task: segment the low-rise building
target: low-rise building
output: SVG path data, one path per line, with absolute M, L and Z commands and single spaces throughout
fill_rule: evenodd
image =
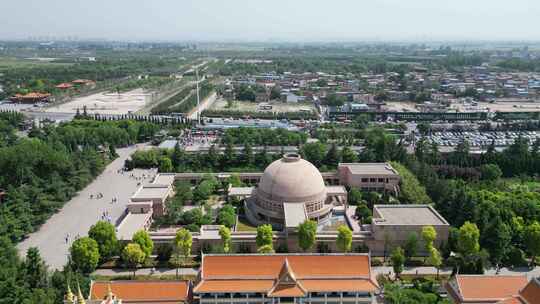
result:
M 384 254 L 385 243 L 388 242 L 395 246 L 404 246 L 410 234 L 416 234 L 419 240 L 424 226 L 432 226 L 438 234 L 435 243 L 438 247 L 448 239 L 450 225 L 431 205 L 375 205 L 373 208 L 373 217 L 371 227 L 372 240 L 368 242 L 369 248 L 376 254 Z
M 365 254 L 275 254 L 271 255 L 203 255 L 200 273 L 200 281 L 194 289 L 194 295 L 199 297 L 200 304 L 215 303 L 313 303 L 372 303 L 374 294 L 379 288 L 370 267 L 370 256 Z
M 399 184 L 400 180 L 399 173 L 388 163 L 340 163 L 338 166 L 338 173 L 340 182 L 344 185 L 351 187 L 355 187 L 365 191 L 389 191 L 395 193 L 399 192 Z
M 520 290 L 527 285 L 528 281 L 526 276 L 491 275 L 456 275 L 453 279 L 449 281 L 445 287 L 451 300 L 457 304 L 473 303 L 494 304 L 512 297 L 519 294 Z
M 152 202 L 152 205 L 154 216 L 161 216 L 165 214 L 165 202 L 167 198 L 171 195 L 172 191 L 172 184 L 157 184 L 153 183 L 140 187 L 131 198 L 131 202 Z

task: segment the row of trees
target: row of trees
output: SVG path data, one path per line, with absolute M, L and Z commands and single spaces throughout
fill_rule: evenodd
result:
M 306 133 L 302 132 L 289 131 L 283 128 L 273 129 L 268 129 L 248 128 L 243 127 L 239 128 L 230 128 L 225 130 L 221 142 L 226 145 L 231 144 L 236 145 L 248 143 L 252 145 L 263 146 L 297 146 L 306 143 L 308 137 Z
M 124 78 L 136 74 L 145 73 L 151 70 L 159 69 L 171 66 L 175 66 L 179 63 L 177 58 L 162 58 L 156 57 L 152 58 L 148 57 L 142 58 L 143 57 L 132 58 L 105 58 L 95 62 L 84 62 L 84 61 L 68 64 L 59 63 L 32 65 L 14 65 L 2 71 L 4 75 L 3 82 L 7 96 L 12 95 L 18 92 L 27 92 L 31 91 L 48 92 L 54 93 L 58 90 L 54 86 L 64 82 L 70 82 L 76 79 L 90 79 L 99 81 Z
M 115 227 L 108 222 L 103 221 L 99 221 L 89 229 L 88 237 L 77 238 L 70 247 L 70 259 L 71 267 L 83 274 L 88 274 L 94 271 L 100 263 L 104 263 L 116 256 L 120 256 L 123 263 L 129 267 L 135 269 L 149 258 L 153 252 L 154 246 L 149 234 L 143 230 L 138 231 L 134 234 L 130 243 L 124 246 L 117 239 Z

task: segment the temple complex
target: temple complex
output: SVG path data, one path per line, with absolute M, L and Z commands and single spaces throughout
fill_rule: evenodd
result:
M 275 254 L 273 255 L 203 255 L 199 282 L 194 288 L 194 294 L 199 297 L 199 303 L 203 304 L 220 303 L 256 303 L 277 304 L 294 303 L 298 304 L 323 303 L 372 303 L 374 294 L 380 288 L 371 270 L 369 255 L 362 254 L 330 254 L 326 255 L 314 254 Z

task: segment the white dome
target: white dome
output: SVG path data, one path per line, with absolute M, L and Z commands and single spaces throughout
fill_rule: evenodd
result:
M 326 197 L 326 189 L 323 178 L 319 171 L 314 165 L 307 161 L 302 159 L 298 154 L 286 154 L 283 158 L 275 161 L 266 168 L 257 188 L 257 195 L 269 200 L 281 202 L 297 202 L 302 203 L 317 200 L 324 200 Z

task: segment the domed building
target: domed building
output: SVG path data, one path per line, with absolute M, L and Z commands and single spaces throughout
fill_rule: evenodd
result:
M 302 158 L 297 154 L 286 154 L 285 156 L 269 165 L 264 172 L 257 187 L 253 189 L 251 196 L 246 201 L 246 215 L 249 221 L 256 225 L 271 223 L 276 229 L 295 228 L 307 219 L 318 221 L 324 220 L 331 214 L 336 200 L 332 200 L 327 187 L 321 174 L 315 166 Z M 344 203 L 346 199 L 337 201 Z

